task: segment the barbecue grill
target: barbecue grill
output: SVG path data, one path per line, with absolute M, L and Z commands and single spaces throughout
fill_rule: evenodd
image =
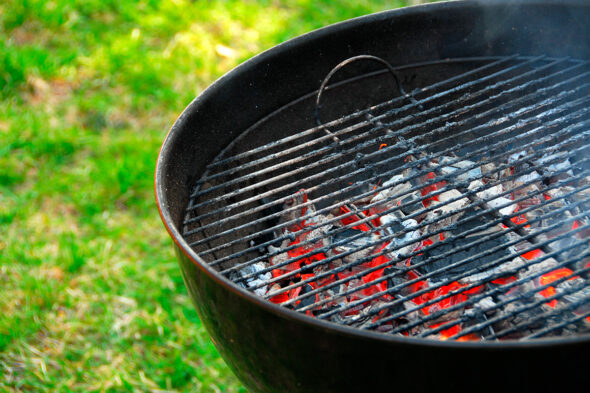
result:
M 564 388 L 581 372 L 590 341 L 589 229 L 590 169 L 588 162 L 590 119 L 590 27 L 590 8 L 582 2 L 458 3 L 422 6 L 372 15 L 325 28 L 281 45 L 237 67 L 191 103 L 172 128 L 161 150 L 156 176 L 156 192 L 164 221 L 176 244 L 185 282 L 202 318 L 224 358 L 252 391 L 354 391 L 396 387 L 418 390 L 531 390 L 549 386 Z M 539 372 L 545 369 L 559 377 L 548 382 Z

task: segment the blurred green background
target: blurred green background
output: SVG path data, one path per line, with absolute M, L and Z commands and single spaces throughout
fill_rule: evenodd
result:
M 245 392 L 224 363 L 200 323 L 185 290 L 170 241 L 160 221 L 153 196 L 153 174 L 157 154 L 168 128 L 186 105 L 217 77 L 251 56 L 295 36 L 338 21 L 381 10 L 413 4 L 421 1 L 309 0 L 264 1 L 108 0 L 5 0 L 0 3 L 0 291 L 0 391 L 69 392 L 103 392 L 120 391 Z

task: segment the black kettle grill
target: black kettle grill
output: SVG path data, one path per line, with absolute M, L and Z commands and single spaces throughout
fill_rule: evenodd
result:
M 175 244 L 186 285 L 200 316 L 221 355 L 251 392 L 468 391 L 565 391 L 582 383 L 590 346 L 590 328 L 587 239 L 589 223 L 586 193 L 590 168 L 586 163 L 590 144 L 590 3 L 583 1 L 507 1 L 443 2 L 379 13 L 332 25 L 283 43 L 251 59 L 224 75 L 190 103 L 174 124 L 161 147 L 155 175 L 157 201 L 162 219 Z M 388 238 L 372 221 L 369 208 L 357 208 L 366 197 L 388 188 L 382 182 L 403 171 L 427 183 L 413 186 L 418 192 L 431 185 L 435 192 L 390 208 L 391 212 L 412 205 L 419 210 L 403 213 L 425 229 L 414 243 L 440 235 L 440 242 L 396 257 L 382 250 L 348 264 L 357 266 L 379 255 L 388 255 L 387 264 L 344 276 L 347 266 L 331 264 L 347 255 L 331 255 L 337 235 L 323 231 L 320 239 L 332 239 L 305 255 L 324 255 L 293 267 L 298 257 L 268 265 L 282 239 L 291 251 L 298 249 L 292 237 L 305 231 L 296 225 L 302 217 L 284 215 L 302 208 L 308 220 L 335 210 L 350 220 L 347 229 L 365 226 L 367 233 L 378 233 L 388 241 L 415 230 L 401 227 Z M 503 230 L 470 237 L 470 244 L 444 242 L 469 235 L 474 226 L 430 233 L 428 200 L 450 189 L 462 192 L 454 201 L 470 201 L 459 213 L 471 209 L 489 227 L 495 225 Z M 488 164 L 521 182 L 503 193 L 517 201 L 516 190 L 542 182 L 535 207 L 507 214 L 480 194 L 499 180 L 491 175 L 475 190 L 459 175 Z M 485 287 L 463 303 L 410 320 L 411 311 L 424 310 L 424 303 L 407 306 L 413 297 L 401 288 L 428 280 L 431 286 L 422 293 L 459 281 L 463 287 L 444 296 L 447 300 L 467 289 Z M 541 259 L 522 258 L 514 271 L 541 266 L 529 279 L 539 286 L 510 298 L 502 297 L 498 281 L 508 274 L 504 269 L 519 244 L 519 256 L 538 250 Z M 335 305 L 329 300 L 373 287 L 362 278 L 379 269 L 383 285 L 363 298 Z M 496 303 L 517 306 L 461 316 L 451 311 L 461 308 L 475 309 L 477 301 L 493 297 Z M 444 173 L 443 159 L 478 163 L 460 172 Z M 355 279 L 362 286 L 322 298 L 328 289 Z M 550 282 L 538 282 L 544 273 L 560 268 L 572 273 Z M 524 223 L 512 218 L 544 208 L 537 218 Z M 402 283 L 394 277 L 407 277 L 410 271 L 420 275 Z M 324 288 L 315 284 L 322 277 L 333 277 Z M 518 177 L 522 167 L 539 177 Z M 547 197 L 553 189 L 563 191 L 553 201 Z M 506 291 L 520 283 L 501 281 Z M 372 245 L 367 243 L 346 253 L 350 255 Z M 313 202 L 316 217 L 306 212 Z M 566 223 L 571 232 L 556 231 Z M 276 301 L 278 295 L 289 293 L 291 297 Z M 535 195 L 528 193 L 519 200 L 531 200 Z M 534 232 L 535 221 L 546 223 Z M 292 233 L 276 231 L 295 226 Z M 567 288 L 555 292 L 562 282 Z

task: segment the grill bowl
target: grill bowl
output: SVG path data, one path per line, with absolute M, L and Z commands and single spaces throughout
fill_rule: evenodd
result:
M 285 106 L 313 92 L 334 65 L 351 56 L 369 54 L 384 58 L 396 65 L 462 57 L 524 55 L 570 56 L 590 60 L 590 5 L 583 1 L 529 1 L 523 2 L 499 1 L 490 3 L 458 2 L 427 5 L 380 13 L 329 26 L 277 46 L 244 63 L 215 82 L 188 106 L 172 127 L 162 146 L 156 167 L 156 196 L 162 219 L 174 242 L 186 285 L 201 318 L 224 359 L 250 391 L 257 392 L 347 392 L 397 388 L 416 391 L 509 390 L 531 391 L 568 388 L 583 371 L 590 344 L 588 337 L 542 339 L 528 342 L 442 342 L 390 336 L 334 325 L 277 306 L 241 289 L 223 278 L 193 251 L 182 236 L 182 222 L 192 186 L 215 156 L 249 127 L 274 112 L 273 121 L 289 125 L 289 130 L 277 130 L 270 138 L 277 139 L 290 130 L 304 129 L 314 125 L 313 110 L 301 110 L 307 103 Z M 346 107 L 348 96 L 334 106 Z M 327 118 L 336 115 L 330 112 L 322 114 Z M 413 81 L 418 87 L 426 81 Z M 547 371 L 555 376 L 546 378 Z

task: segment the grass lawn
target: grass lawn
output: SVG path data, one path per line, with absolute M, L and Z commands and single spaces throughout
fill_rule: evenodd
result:
M 245 392 L 219 356 L 188 299 L 171 244 L 158 216 L 153 194 L 153 174 L 157 154 L 168 128 L 186 105 L 217 77 L 251 56 L 282 41 L 327 24 L 376 11 L 406 5 L 405 1 L 326 0 L 244 1 L 3 0 L 0 4 L 0 289 L 0 391 L 69 392 L 154 391 L 211 392 Z

